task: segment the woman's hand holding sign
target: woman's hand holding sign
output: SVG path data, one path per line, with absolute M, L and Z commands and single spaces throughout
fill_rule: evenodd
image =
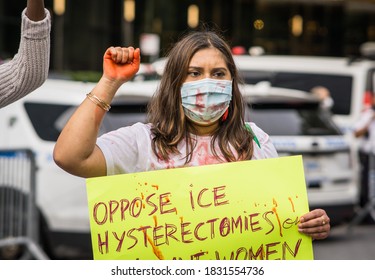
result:
M 330 220 L 326 213 L 323 209 L 315 209 L 304 215 L 300 218 L 300 222 L 298 226 L 300 232 L 312 237 L 314 239 L 322 239 L 327 238 L 330 232 Z

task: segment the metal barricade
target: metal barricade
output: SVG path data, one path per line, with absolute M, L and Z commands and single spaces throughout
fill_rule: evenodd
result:
M 18 258 L 43 259 L 48 259 L 48 257 L 44 252 L 39 244 L 39 220 L 36 205 L 36 168 L 35 157 L 31 150 L 25 149 L 18 149 L 14 150 L 0 150 L 0 250 L 2 254 L 1 258 L 7 258 L 8 253 L 10 258 L 14 258 L 15 254 Z

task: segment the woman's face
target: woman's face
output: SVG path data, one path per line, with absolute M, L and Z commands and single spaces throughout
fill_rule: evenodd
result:
M 221 52 L 214 48 L 208 48 L 196 52 L 190 61 L 185 81 L 184 82 L 190 82 L 197 81 L 208 78 L 210 79 L 231 81 L 232 79 L 231 75 L 224 58 Z M 196 107 L 189 109 L 184 109 L 187 117 L 190 121 L 198 135 L 211 135 L 218 127 L 220 118 L 224 113 L 228 105 L 226 104 L 227 100 L 216 99 L 217 104 L 214 103 L 209 105 L 204 102 L 209 100 L 198 95 L 195 97 Z M 191 104 L 189 99 L 186 104 Z M 225 95 L 218 98 L 226 98 Z M 212 122 L 208 119 L 212 117 Z M 210 101 L 214 100 L 212 96 Z M 206 113 L 212 116 L 205 115 L 204 114 Z M 208 110 L 203 110 L 204 107 Z
M 186 82 L 194 81 L 206 78 L 228 80 L 232 80 L 231 75 L 221 52 L 214 48 L 208 48 L 199 51 L 194 54 L 189 64 L 188 72 L 185 81 Z

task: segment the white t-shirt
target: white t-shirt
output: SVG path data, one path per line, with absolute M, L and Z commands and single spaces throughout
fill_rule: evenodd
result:
M 185 164 L 186 143 L 183 141 L 177 146 L 180 154 L 172 155 L 168 161 L 161 160 L 153 153 L 151 144 L 152 140 L 151 128 L 151 124 L 137 123 L 131 126 L 124 127 L 100 136 L 97 140 L 97 145 L 103 153 L 106 161 L 107 171 L 107 175 L 123 174 L 180 167 L 206 165 L 226 162 L 219 149 L 217 149 L 218 154 L 223 160 L 218 159 L 212 154 L 211 147 L 211 136 L 197 136 L 197 144 L 193 154 L 192 159 L 188 164 Z M 259 141 L 260 149 L 254 141 L 254 148 L 253 159 L 261 159 L 278 157 L 277 151 L 271 142 L 269 136 L 262 130 L 253 123 L 250 123 L 252 129 Z

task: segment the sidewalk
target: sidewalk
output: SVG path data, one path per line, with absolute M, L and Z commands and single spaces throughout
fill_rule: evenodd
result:
M 352 229 L 350 235 L 348 232 L 348 226 L 344 225 L 335 227 L 331 230 L 331 234 L 326 240 L 313 241 L 314 254 L 316 260 L 375 260 L 375 224 L 363 224 L 356 226 Z

